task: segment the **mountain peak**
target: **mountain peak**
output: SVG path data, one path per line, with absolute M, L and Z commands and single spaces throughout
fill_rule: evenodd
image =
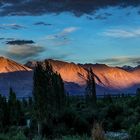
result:
M 32 70 L 28 68 L 20 64 L 19 64 L 16 62 L 5 57 L 1 56 L 0 57 L 0 73 L 17 72 L 15 71 L 28 71 Z

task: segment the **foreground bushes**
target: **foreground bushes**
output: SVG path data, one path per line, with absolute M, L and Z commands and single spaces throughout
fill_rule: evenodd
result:
M 92 136 L 93 140 L 106 140 L 105 133 L 102 127 L 102 124 L 100 123 L 95 123 L 92 130 Z
M 131 140 L 139 140 L 140 138 L 140 123 L 136 125 L 134 125 L 130 128 L 129 132 L 131 136 Z
M 10 134 L 4 135 L 6 134 L 0 134 L 0 140 L 28 140 L 24 134 L 22 133 L 16 133 L 18 134 L 14 136 L 10 136 Z
M 111 131 L 116 132 L 120 131 L 127 132 L 131 135 L 131 140 L 136 140 L 140 139 L 140 126 L 139 122 L 140 118 L 140 97 L 135 96 L 137 97 L 121 97 L 105 99 L 98 99 L 97 102 L 97 107 L 93 109 L 91 106 L 87 105 L 83 99 L 84 98 L 73 97 L 69 97 L 69 104 L 58 114 L 54 113 L 49 116 L 49 121 L 43 122 L 42 125 L 42 136 L 47 138 L 51 138 L 55 140 L 55 138 L 63 138 L 59 140 L 73 140 L 73 139 L 77 140 L 79 139 L 88 140 L 91 135 L 91 131 L 93 126 L 94 121 L 101 122 L 102 122 L 103 130 L 104 128 L 105 132 Z M 25 119 L 31 118 L 30 119 L 31 121 L 30 128 L 26 127 L 26 125 L 23 126 L 18 124 L 13 126 L 10 125 L 4 128 L 3 128 L 3 124 L 1 122 L 0 128 L 0 133 L 6 133 L 6 135 L 2 134 L 0 136 L 0 140 L 27 140 L 31 139 L 36 140 L 40 140 L 40 138 L 39 137 L 35 137 L 37 134 L 37 123 L 36 119 L 31 111 L 32 106 L 23 107 L 23 104 L 21 101 L 21 105 L 24 110 L 23 109 Z M 99 133 L 100 137 L 103 133 Z M 87 135 L 87 137 L 86 137 L 82 135 Z M 26 106 L 25 102 L 24 106 Z M 1 130 L 2 128 L 5 130 Z M 111 139 L 106 139 L 109 140 Z

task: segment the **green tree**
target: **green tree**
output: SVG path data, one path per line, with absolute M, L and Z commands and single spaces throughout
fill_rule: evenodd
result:
M 8 105 L 5 97 L 4 97 L 0 95 L 0 130 L 3 131 L 4 131 L 5 128 L 8 127 L 9 123 L 9 114 Z
M 51 119 L 55 113 L 57 113 L 63 107 L 64 107 L 65 98 L 64 85 L 60 75 L 59 75 L 55 72 L 54 72 L 52 67 L 47 60 L 44 64 L 42 64 L 38 63 L 34 71 L 34 86 L 33 90 L 35 114 L 36 118 L 38 122 L 38 134 L 41 135 L 42 123 L 46 123 L 51 122 Z
M 52 82 L 53 81 L 52 85 L 53 83 L 53 91 L 54 89 L 53 93 L 54 91 L 53 95 L 54 93 L 54 98 L 51 98 L 55 101 L 53 101 L 54 107 L 56 111 L 61 111 L 64 106 L 66 97 L 64 86 L 63 80 L 62 79 L 60 75 L 56 73 L 54 73 L 53 78 Z
M 136 124 L 138 125 L 134 125 L 130 128 L 129 132 L 132 140 L 136 140 L 140 139 L 140 123 Z
M 16 108 L 17 102 L 16 95 L 12 88 L 10 88 L 9 95 L 8 103 L 10 116 L 10 124 L 13 125 L 17 125 L 17 112 Z
M 92 69 L 91 67 L 88 71 L 87 78 L 87 85 L 85 94 L 87 103 L 92 104 L 90 105 L 96 106 L 97 97 L 96 96 L 96 86 L 95 79 L 95 75 L 92 70 Z
M 140 88 L 137 88 L 136 93 L 137 96 L 140 97 Z
M 20 125 L 24 123 L 24 115 L 21 105 L 21 103 L 18 99 L 17 101 L 16 95 L 12 88 L 10 88 L 9 95 L 8 103 L 9 113 L 10 121 L 10 125 Z
M 46 113 L 47 107 L 47 103 L 46 88 L 46 77 L 45 72 L 41 64 L 37 63 L 37 65 L 34 71 L 34 81 L 33 92 L 34 102 L 34 106 L 35 116 L 38 122 L 38 134 L 41 135 L 41 126 L 42 126 L 41 124 L 44 118 L 44 116 L 48 115 Z

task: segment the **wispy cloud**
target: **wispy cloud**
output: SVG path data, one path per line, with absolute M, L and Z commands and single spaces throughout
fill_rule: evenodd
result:
M 64 29 L 63 30 L 56 34 L 52 35 L 49 35 L 45 38 L 47 39 L 51 39 L 60 38 L 64 38 L 71 33 L 76 31 L 77 30 L 79 29 L 76 27 L 69 27 Z
M 60 61 L 64 60 L 64 61 L 69 59 L 67 58 L 73 54 L 69 53 L 55 53 L 57 54 L 52 54 L 52 55 L 45 58 L 50 59 L 51 59 L 62 60 Z
M 94 18 L 96 19 L 101 20 L 106 20 L 107 18 L 107 16 L 101 15 L 102 14 L 98 15 Z
M 138 29 L 128 29 L 130 30 L 122 29 L 109 29 L 104 32 L 103 33 L 104 36 L 107 36 L 117 38 L 129 38 L 140 37 L 140 28 L 136 28 Z
M 39 26 L 40 25 L 47 26 L 51 26 L 52 24 L 40 21 L 41 22 L 37 22 L 33 24 Z
M 52 46 L 61 46 L 69 44 L 71 41 L 71 39 L 69 37 L 70 34 L 78 30 L 80 28 L 76 27 L 69 27 L 64 29 L 58 33 L 51 35 L 49 35 L 43 38 L 43 40 L 47 40 Z
M 25 26 L 14 23 L 10 24 L 0 24 L 0 29 L 12 29 L 19 30 L 17 29 L 27 28 Z
M 105 59 L 95 60 L 99 63 L 103 63 L 115 66 L 131 65 L 138 65 L 140 61 L 140 57 L 132 57 L 122 56 L 118 56 L 120 57 L 107 58 Z

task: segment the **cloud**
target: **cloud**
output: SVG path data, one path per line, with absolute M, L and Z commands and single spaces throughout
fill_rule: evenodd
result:
M 2 24 L 0 25 L 0 29 L 12 29 L 16 30 L 20 29 L 25 28 L 25 26 L 13 23 L 14 24 Z
M 36 45 L 27 44 L 23 44 L 21 45 L 8 45 L 6 50 L 5 51 L 5 56 L 16 59 L 21 61 L 25 61 L 36 57 L 41 53 L 45 51 L 44 47 L 43 47 Z
M 112 16 L 112 14 L 110 13 L 106 13 L 108 12 L 104 13 L 104 15 L 108 16 Z
M 51 46 L 63 46 L 69 44 L 71 42 L 71 38 L 70 40 L 69 35 L 79 29 L 80 28 L 74 27 L 70 27 L 63 29 L 63 30 L 56 34 L 46 36 L 43 40 L 47 40 L 48 42 L 48 44 L 49 42 Z
M 140 37 L 140 28 L 136 29 L 127 30 L 123 29 L 110 29 L 104 32 L 103 31 L 103 35 L 116 38 L 127 38 Z
M 52 24 L 44 22 L 37 22 L 33 24 L 36 25 L 40 25 L 47 26 L 51 26 Z
M 58 14 L 62 12 L 70 12 L 77 16 L 80 16 L 84 14 L 93 14 L 93 11 L 95 14 L 95 11 L 99 9 L 104 8 L 111 6 L 118 6 L 122 7 L 133 6 L 138 6 L 140 5 L 140 1 L 136 0 L 96 0 L 75 0 L 2 0 L 4 1 L 0 1 L 0 8 L 1 6 L 0 12 L 0 16 L 19 15 L 30 15 L 34 16 L 37 15 L 41 15 L 49 13 L 54 13 Z
M 93 20 L 94 18 L 90 16 L 86 16 L 87 19 L 89 20 Z
M 71 33 L 77 30 L 77 27 L 68 27 L 70 28 L 66 28 L 62 31 L 62 35 L 63 34 Z
M 64 38 L 64 40 L 67 36 L 68 35 L 71 33 L 76 31 L 77 30 L 79 29 L 76 27 L 69 27 L 62 30 L 62 31 L 56 34 L 52 35 L 48 35 L 46 38 L 46 39 L 51 40 L 58 38 Z
M 67 60 L 67 58 L 72 54 L 68 53 L 64 53 L 62 54 L 58 54 L 52 55 L 48 57 L 45 58 L 50 59 L 63 60 Z
M 4 40 L 6 38 L 0 37 L 0 40 Z
M 140 65 L 140 61 L 138 61 L 137 64 Z
M 94 18 L 96 19 L 103 20 L 107 19 L 107 17 L 103 15 L 98 15 Z
M 103 63 L 115 66 L 119 65 L 117 66 L 130 65 L 138 65 L 140 61 L 140 57 L 131 57 L 121 56 L 119 57 L 109 58 L 105 59 L 95 60 L 99 63 Z
M 13 45 L 20 45 L 31 44 L 36 43 L 32 40 L 9 40 L 11 41 L 7 41 L 6 44 Z
M 101 20 L 105 20 L 109 17 L 113 15 L 110 13 L 104 12 L 106 13 L 99 14 L 95 16 L 95 19 Z

